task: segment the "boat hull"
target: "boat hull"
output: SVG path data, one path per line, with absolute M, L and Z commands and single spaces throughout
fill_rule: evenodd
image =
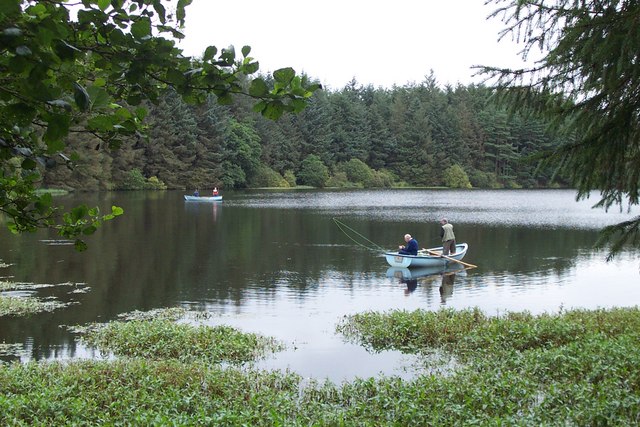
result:
M 446 268 L 448 265 L 457 264 L 455 261 L 452 261 L 436 255 L 419 254 L 415 256 L 411 255 L 404 255 L 397 252 L 386 252 L 384 255 L 388 264 L 392 267 L 405 268 L 432 267 Z M 456 253 L 448 255 L 448 257 L 459 261 L 463 259 L 466 254 L 468 247 L 466 243 L 456 244 Z M 430 251 L 439 252 L 441 253 L 442 249 L 441 247 L 427 249 Z
M 223 198 L 223 196 L 211 196 L 207 197 L 203 196 L 194 196 L 184 195 L 184 197 L 185 201 L 200 202 L 221 202 Z

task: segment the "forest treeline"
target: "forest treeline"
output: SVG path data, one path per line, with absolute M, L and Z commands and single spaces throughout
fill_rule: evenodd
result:
M 557 186 L 565 183 L 549 169 L 539 169 L 536 158 L 561 143 L 559 136 L 550 134 L 545 123 L 539 119 L 509 112 L 494 101 L 492 90 L 482 85 L 463 85 L 440 87 L 432 73 L 421 83 L 387 89 L 360 85 L 354 80 L 339 91 L 316 91 L 303 113 L 285 115 L 275 122 L 253 112 L 250 98 L 238 96 L 231 105 L 220 105 L 213 96 L 201 106 L 187 105 L 177 93 L 168 90 L 157 104 L 150 106 L 147 121 L 149 138 L 135 137 L 112 150 L 86 133 L 71 134 L 67 142 L 73 153 L 67 167 L 48 168 L 42 181 L 45 187 L 84 190 L 169 189 L 275 187 L 292 187 L 298 185 L 329 187 L 443 186 L 458 188 L 528 188 Z

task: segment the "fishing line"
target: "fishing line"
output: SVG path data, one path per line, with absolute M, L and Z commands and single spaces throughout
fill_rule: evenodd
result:
M 351 240 L 357 245 L 369 250 L 387 252 L 384 248 L 372 241 L 345 224 L 334 217 L 332 218 L 334 222 L 341 231 Z M 351 236 L 345 229 L 349 230 L 351 232 L 367 242 L 369 242 L 373 246 L 368 246 L 358 241 Z

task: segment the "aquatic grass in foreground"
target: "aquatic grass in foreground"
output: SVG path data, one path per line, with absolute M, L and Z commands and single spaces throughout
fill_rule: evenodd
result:
M 413 353 L 429 353 L 435 348 L 448 350 L 460 356 L 474 357 L 481 353 L 521 351 L 556 348 L 578 341 L 583 341 L 594 335 L 612 338 L 623 335 L 635 336 L 640 334 L 640 310 L 636 308 L 619 308 L 608 310 L 576 310 L 535 316 L 527 312 L 510 312 L 500 316 L 487 316 L 478 308 L 464 310 L 442 309 L 436 312 L 417 310 L 412 312 L 399 310 L 386 313 L 367 312 L 345 317 L 336 329 L 346 337 L 374 351 L 393 349 Z
M 32 297 L 9 297 L 0 295 L 0 317 L 7 316 L 26 316 L 44 312 L 50 312 L 67 306 L 71 303 L 63 303 L 53 300 L 43 300 Z
M 410 382 L 394 377 L 361 379 L 339 385 L 328 382 L 304 383 L 298 374 L 225 368 L 197 355 L 176 359 L 171 352 L 156 352 L 157 360 L 139 358 L 63 363 L 40 363 L 0 365 L 0 425 L 237 425 L 268 426 L 349 425 L 525 425 L 637 425 L 640 415 L 640 313 L 637 308 L 589 311 L 571 311 L 554 315 L 533 316 L 527 313 L 512 313 L 499 317 L 487 317 L 478 310 L 454 310 L 376 313 L 365 313 L 345 318 L 338 328 L 371 349 L 396 348 L 413 353 L 430 353 L 434 347 L 444 349 L 465 361 L 450 376 L 423 375 Z M 123 326 L 148 322 L 143 338 L 155 331 L 161 336 L 167 331 L 181 343 L 183 352 L 190 353 L 189 342 L 181 337 L 197 328 L 176 331 L 164 324 L 178 312 L 155 318 L 139 313 L 132 322 L 113 322 L 113 339 L 139 349 L 138 335 Z
M 640 419 L 640 310 L 636 307 L 605 310 L 575 310 L 553 314 L 508 313 L 502 316 L 489 317 L 476 309 L 458 311 L 446 309 L 437 312 L 417 311 L 368 312 L 346 317 L 338 328 L 345 336 L 375 351 L 393 349 L 427 355 L 436 348 L 443 348 L 464 362 L 454 375 L 441 379 L 422 377 L 415 381 L 426 385 L 434 380 L 449 403 L 448 408 L 441 408 L 444 414 L 459 411 L 465 421 L 501 422 L 529 425 L 549 424 L 558 425 L 591 425 L 595 424 L 628 425 L 637 424 Z M 438 397 L 429 399 L 434 404 Z
M 51 298 L 46 299 L 30 296 L 17 296 L 3 295 L 0 293 L 0 317 L 7 316 L 27 316 L 44 312 L 51 312 L 55 310 L 63 308 L 75 303 L 74 301 L 66 302 L 61 302 Z M 89 288 L 83 287 L 79 287 L 75 284 L 70 282 L 57 284 L 44 284 L 24 283 L 8 281 L 0 281 L 0 292 L 25 290 L 31 291 L 59 286 L 74 286 L 74 290 L 69 293 L 83 292 Z
M 241 364 L 262 357 L 267 353 L 281 350 L 282 346 L 273 339 L 255 334 L 241 332 L 234 328 L 222 325 L 214 327 L 206 326 L 196 326 L 189 324 L 175 322 L 184 313 L 179 310 L 161 310 L 148 314 L 137 312 L 122 317 L 130 320 L 115 321 L 104 324 L 92 324 L 85 327 L 76 327 L 71 329 L 81 334 L 81 341 L 104 352 L 109 352 L 117 356 L 144 358 L 150 360 L 176 359 L 184 362 L 201 361 L 212 363 L 222 363 Z

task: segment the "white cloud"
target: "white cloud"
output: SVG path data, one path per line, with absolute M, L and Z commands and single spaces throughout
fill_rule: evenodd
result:
M 221 2 L 209 0 L 196 0 L 187 8 L 186 39 L 179 44 L 190 55 L 200 55 L 209 44 L 220 48 L 234 45 L 238 51 L 242 45 L 252 46 L 251 56 L 259 60 L 262 72 L 288 66 L 317 78 L 333 89 L 339 89 L 355 77 L 359 83 L 387 87 L 421 81 L 433 70 L 438 83 L 464 84 L 481 81 L 472 77 L 474 65 L 518 66 L 521 62 L 517 54 L 520 48 L 510 41 L 497 42 L 498 33 L 503 26 L 498 19 L 486 20 L 492 9 L 481 0 L 456 0 L 452 1 L 432 0 L 397 0 L 393 2 L 350 0 L 327 0 L 321 1 L 281 0 L 270 2 L 262 0 L 243 0 L 232 2 Z

